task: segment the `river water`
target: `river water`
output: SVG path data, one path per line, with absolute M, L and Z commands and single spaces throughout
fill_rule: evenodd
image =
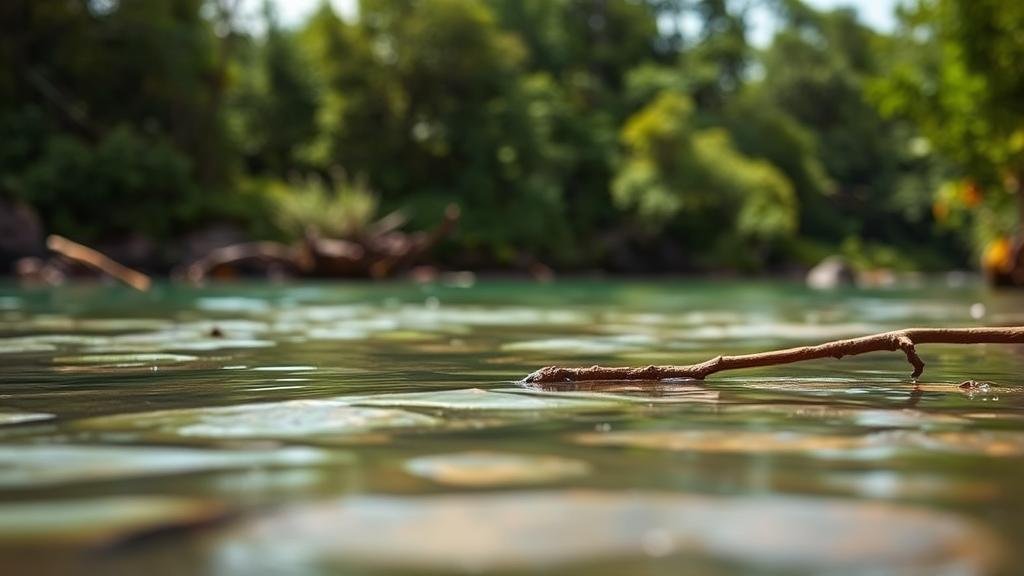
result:
M 901 353 L 887 353 L 717 374 L 706 381 L 539 390 L 523 388 L 516 380 L 542 365 L 682 363 L 912 326 L 1024 325 L 1024 295 L 974 285 L 811 292 L 798 285 L 756 282 L 466 282 L 456 277 L 452 283 L 233 285 L 197 289 L 162 285 L 146 295 L 98 285 L 30 291 L 0 286 L 0 568 L 4 574 L 401 574 L 450 573 L 643 574 L 1015 574 L 1024 564 L 1024 346 L 920 346 L 927 370 L 916 384 Z M 968 379 L 981 383 L 967 391 L 958 385 Z

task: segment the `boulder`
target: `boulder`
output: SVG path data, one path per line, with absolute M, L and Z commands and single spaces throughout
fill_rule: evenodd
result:
M 853 285 L 855 281 L 855 274 L 853 269 L 843 257 L 837 255 L 833 255 L 826 258 L 812 268 L 806 276 L 806 283 L 810 288 L 821 290 L 833 289 L 843 286 Z

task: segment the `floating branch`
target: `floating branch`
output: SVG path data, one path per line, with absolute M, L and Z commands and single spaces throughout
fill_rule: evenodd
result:
M 820 344 L 759 353 L 733 356 L 719 356 L 697 364 L 636 367 L 606 367 L 598 366 L 571 368 L 552 366 L 542 368 L 526 376 L 521 382 L 531 384 L 544 384 L 581 381 L 635 380 L 654 381 L 673 378 L 701 379 L 720 371 L 779 365 L 824 358 L 836 358 L 878 351 L 903 351 L 914 370 L 911 377 L 916 378 L 922 374 L 925 365 L 915 350 L 915 344 L 938 343 L 957 344 L 1000 343 L 1024 343 L 1024 326 L 1018 327 L 934 328 L 912 328 Z
M 46 242 L 47 248 L 67 259 L 84 265 L 118 280 L 140 291 L 147 291 L 151 285 L 151 280 L 147 275 L 127 267 L 91 248 L 55 234 L 47 236 Z

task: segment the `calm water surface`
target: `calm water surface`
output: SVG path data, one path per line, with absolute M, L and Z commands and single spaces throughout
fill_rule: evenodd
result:
M 1024 572 L 1024 347 L 922 345 L 926 374 L 915 384 L 901 355 L 887 353 L 716 375 L 707 381 L 553 391 L 524 389 L 515 381 L 541 365 L 690 363 L 721 353 L 742 353 L 917 325 L 1024 324 L 1024 294 L 990 292 L 978 286 L 814 293 L 795 285 L 756 283 L 571 281 L 544 285 L 490 282 L 473 285 L 343 284 L 190 288 L 163 286 L 148 295 L 97 285 L 33 291 L 0 286 L 0 565 L 4 574 L 85 573 L 140 574 L 422 573 L 675 574 L 1011 574 Z M 991 383 L 969 392 L 957 386 L 968 378 Z

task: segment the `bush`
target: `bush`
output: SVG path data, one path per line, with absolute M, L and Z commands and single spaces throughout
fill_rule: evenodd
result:
M 749 266 L 750 248 L 766 248 L 796 232 L 797 202 L 791 183 L 777 168 L 764 161 L 752 159 L 735 150 L 727 132 L 721 129 L 697 129 L 692 121 L 693 107 L 687 97 L 669 90 L 629 119 L 621 135 L 626 148 L 625 159 L 613 184 L 614 199 L 619 207 L 634 214 L 648 232 L 666 232 L 696 255 L 716 252 L 717 264 Z
M 27 167 L 11 186 L 17 195 L 35 207 L 49 230 L 87 241 L 96 239 L 101 236 L 139 232 L 154 238 L 164 238 L 181 229 L 204 211 L 203 193 L 190 178 L 190 162 L 168 144 L 158 139 L 145 138 L 129 127 L 123 126 L 113 130 L 94 145 L 68 135 L 58 135 L 48 139 L 38 160 Z
M 351 180 L 343 175 L 336 175 L 332 183 L 314 175 L 290 182 L 272 181 L 266 182 L 266 194 L 271 206 L 271 217 L 282 232 L 293 238 L 301 236 L 306 229 L 313 229 L 326 236 L 342 238 L 356 236 L 365 231 L 368 225 L 372 223 L 378 211 L 378 199 L 362 178 Z

